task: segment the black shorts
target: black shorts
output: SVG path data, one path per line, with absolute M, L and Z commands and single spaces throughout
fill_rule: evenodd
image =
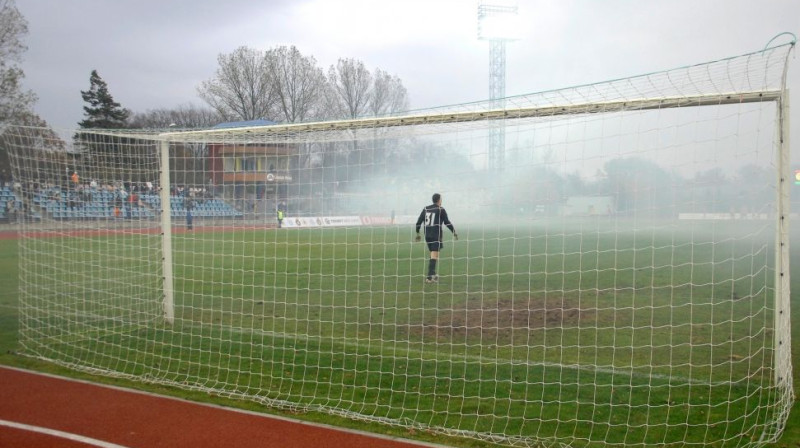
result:
M 444 246 L 442 241 L 428 241 L 426 240 L 427 245 L 430 251 L 440 251 Z

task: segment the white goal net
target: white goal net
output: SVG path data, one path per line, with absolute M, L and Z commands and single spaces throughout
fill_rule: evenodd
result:
M 777 439 L 784 427 L 793 398 L 789 329 L 789 162 L 786 66 L 793 43 L 733 58 L 608 82 L 507 98 L 501 110 L 485 102 L 357 120 L 151 132 L 6 128 L 2 142 L 10 154 L 15 181 L 0 190 L 6 203 L 2 216 L 19 228 L 20 338 L 25 354 L 82 370 L 203 391 L 297 411 L 315 411 L 516 446 L 758 446 Z M 415 223 L 437 192 L 459 238 L 445 228 L 432 283 L 429 244 L 415 241 Z M 493 147 L 490 133 L 504 132 L 503 147 Z

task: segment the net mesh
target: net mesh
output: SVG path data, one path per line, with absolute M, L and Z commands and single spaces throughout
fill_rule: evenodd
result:
M 757 446 L 778 438 L 793 400 L 788 327 L 779 316 L 788 311 L 788 290 L 779 285 L 785 239 L 779 224 L 782 161 L 781 97 L 789 45 L 739 57 L 637 77 L 505 99 L 503 110 L 482 102 L 359 120 L 163 132 L 79 130 L 66 132 L 13 126 L 5 130 L 3 143 L 10 152 L 15 181 L 1 192 L 14 205 L 3 212 L 20 228 L 20 337 L 25 353 L 75 368 L 252 400 L 291 410 L 317 411 L 520 446 L 596 445 Z M 434 283 L 427 283 L 429 250 L 414 239 L 415 223 L 433 193 L 440 193 L 460 239 L 445 231 Z M 505 134 L 504 171 L 489 170 L 489 133 L 500 126 Z

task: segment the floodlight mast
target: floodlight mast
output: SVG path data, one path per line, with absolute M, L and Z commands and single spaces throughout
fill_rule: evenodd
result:
M 487 4 L 481 1 L 478 6 L 478 39 L 483 40 L 488 40 L 490 45 L 489 64 L 489 98 L 492 109 L 502 109 L 505 105 L 506 42 L 517 39 L 514 28 L 509 26 L 518 13 L 518 7 L 516 3 L 497 4 Z M 505 132 L 504 123 L 496 122 L 489 131 L 488 165 L 490 171 L 499 172 L 504 171 L 505 147 Z

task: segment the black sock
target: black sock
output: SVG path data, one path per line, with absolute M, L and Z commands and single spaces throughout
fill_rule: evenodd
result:
M 433 277 L 436 273 L 436 266 L 437 260 L 435 259 L 430 259 L 429 262 L 428 277 Z

